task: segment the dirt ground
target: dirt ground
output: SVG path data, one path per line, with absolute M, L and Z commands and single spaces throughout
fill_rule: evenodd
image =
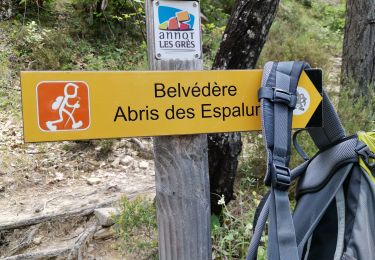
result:
M 116 250 L 116 238 L 111 229 L 100 230 L 92 213 L 95 208 L 116 206 L 122 196 L 133 197 L 142 194 L 153 197 L 154 191 L 154 168 L 151 139 L 147 138 L 140 139 L 102 140 L 91 141 L 31 144 L 23 144 L 22 122 L 11 113 L 0 110 L 0 258 L 11 259 L 26 259 L 26 255 L 40 252 L 61 251 L 61 259 L 69 258 L 64 254 L 64 249 L 69 248 L 81 238 L 89 228 L 96 225 L 96 231 L 90 233 L 91 238 L 87 240 L 82 253 L 83 259 L 127 259 Z M 16 255 L 25 256 L 20 258 L 11 258 Z M 30 259 L 44 259 L 35 257 Z

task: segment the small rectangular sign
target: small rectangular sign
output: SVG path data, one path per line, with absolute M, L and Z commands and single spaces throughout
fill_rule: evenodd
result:
M 118 72 L 21 72 L 24 130 L 24 140 L 30 142 L 128 137 L 137 136 L 149 136 L 191 134 L 221 132 L 261 130 L 260 106 L 257 97 L 257 92 L 261 84 L 262 70 L 237 70 L 235 71 L 150 71 Z M 293 128 L 305 128 L 323 99 L 307 75 L 304 71 L 299 81 L 297 106 L 294 111 Z
M 155 53 L 157 59 L 197 59 L 201 57 L 201 41 L 200 18 L 200 10 L 198 1 L 181 1 L 155 0 L 153 3 L 154 25 Z

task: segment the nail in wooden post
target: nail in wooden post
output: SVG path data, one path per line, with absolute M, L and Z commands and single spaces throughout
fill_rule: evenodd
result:
M 156 183 L 156 193 L 158 228 L 159 252 L 159 259 L 164 260 L 168 259 L 173 260 L 204 260 L 211 259 L 210 200 L 207 149 L 207 135 L 187 135 L 185 136 L 176 136 L 154 137 L 154 144 Z M 200 18 L 199 1 L 158 1 L 146 0 L 145 4 L 146 8 L 147 33 L 149 65 L 151 70 L 203 70 L 203 64 L 201 52 L 201 40 L 195 33 L 200 34 Z M 167 37 L 188 37 L 189 42 L 196 41 L 192 44 L 199 46 L 195 50 L 186 53 L 179 51 L 173 52 L 180 44 L 176 43 L 175 39 L 168 39 L 173 42 L 173 46 L 169 46 L 172 52 L 164 51 L 168 46 L 155 39 L 155 33 L 163 33 L 172 32 Z M 154 20 L 155 10 L 160 13 L 158 6 L 164 6 L 163 18 L 158 17 Z M 180 14 L 165 20 L 165 16 L 170 10 L 176 11 Z M 193 7 L 198 9 L 193 17 L 189 9 Z M 157 20 L 157 29 L 153 28 Z M 171 6 L 176 9 L 166 10 Z M 191 6 L 184 9 L 184 5 Z M 185 41 L 185 47 L 189 44 Z

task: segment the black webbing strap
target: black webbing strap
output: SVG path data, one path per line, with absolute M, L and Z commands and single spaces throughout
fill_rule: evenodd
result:
M 269 217 L 269 228 L 268 259 L 277 260 L 298 260 L 299 258 L 292 216 L 290 210 L 290 205 L 287 191 L 291 182 L 291 176 L 289 168 L 292 118 L 293 110 L 296 104 L 296 91 L 299 78 L 302 70 L 308 66 L 305 62 L 270 62 L 265 65 L 263 76 L 262 87 L 259 91 L 259 99 L 261 100 L 262 120 L 263 133 L 267 149 L 268 159 L 268 167 L 265 179 L 265 185 L 270 186 Z
M 341 140 L 345 138 L 346 134 L 342 124 L 335 109 L 326 92 L 323 90 L 323 116 L 322 121 L 323 119 L 323 127 L 318 127 L 308 128 L 307 130 L 309 133 L 316 146 L 321 150 L 331 145 L 331 144 Z
M 298 143 L 297 138 L 298 134 L 302 132 L 303 131 L 305 131 L 305 129 L 298 129 L 293 135 L 292 139 L 293 141 L 293 145 L 298 154 L 305 160 L 303 161 L 308 161 L 310 159 L 308 155 L 306 154 L 302 148 Z

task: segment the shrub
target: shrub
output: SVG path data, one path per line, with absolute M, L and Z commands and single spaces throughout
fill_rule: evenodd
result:
M 302 4 L 292 0 L 288 0 L 280 4 L 277 16 L 270 30 L 268 39 L 263 49 L 258 63 L 261 68 L 267 60 L 305 60 L 315 67 L 321 67 L 325 70 L 330 69 L 329 60 L 331 56 L 340 54 L 342 47 L 344 16 L 344 4 L 332 5 L 321 3 L 313 3 L 312 8 L 307 8 Z
M 64 29 L 56 30 L 40 26 L 34 21 L 30 21 L 25 26 L 23 30 L 13 36 L 15 40 L 16 49 L 18 50 L 20 58 L 28 63 L 27 68 L 30 69 L 50 70 L 67 69 L 71 68 L 74 57 L 74 52 L 76 44 L 75 42 Z
M 240 188 L 237 194 L 236 203 L 228 206 L 224 205 L 224 197 L 218 203 L 224 206 L 220 222 L 218 217 L 214 215 L 211 218 L 212 233 L 211 233 L 213 244 L 213 259 L 244 259 L 247 254 L 247 250 L 250 242 L 253 226 L 252 224 L 255 210 L 262 196 L 255 191 L 249 192 L 250 187 L 254 188 L 253 183 L 247 181 L 250 179 L 243 179 L 239 185 Z M 261 243 L 258 252 L 258 259 L 262 260 L 266 259 L 266 237 L 262 237 Z
M 106 1 L 96 0 L 73 0 L 73 4 L 76 10 L 76 19 L 79 20 L 85 30 L 83 33 L 91 37 L 95 36 L 96 38 L 103 39 L 107 38 L 128 40 L 126 39 L 129 37 L 134 40 L 145 40 L 146 38 L 144 1 L 138 0 L 115 0 L 107 1 L 107 6 L 103 5 Z M 76 28 L 80 30 L 82 28 Z
M 221 20 L 223 19 L 223 15 L 227 16 L 231 14 L 233 6 L 234 6 L 235 2 L 235 0 L 202 0 L 201 3 L 201 8 L 206 16 L 212 21 L 209 22 L 213 22 L 211 18 L 216 20 L 216 24 L 220 23 L 222 24 L 219 26 L 226 25 L 225 20 Z
M 254 180 L 258 184 L 262 184 L 263 179 L 266 169 L 266 154 L 265 150 L 264 143 L 261 132 L 257 132 L 253 133 L 246 133 L 242 134 L 243 147 L 239 162 L 239 167 L 238 172 L 241 178 L 249 178 Z
M 368 131 L 375 130 L 375 90 L 374 86 L 369 85 L 364 93 L 369 93 L 366 95 L 362 94 L 358 94 L 355 90 L 356 90 L 357 85 L 353 81 L 347 85 L 342 87 L 339 96 L 339 103 L 338 107 L 339 111 L 339 115 L 348 134 L 354 134 L 360 130 L 364 131 Z
M 156 229 L 157 225 L 156 220 L 156 209 L 154 204 L 149 199 L 138 197 L 133 200 L 130 200 L 125 197 L 121 200 L 120 207 L 120 216 L 114 217 L 115 223 L 115 228 L 118 236 L 122 242 L 120 246 L 121 249 L 131 254 L 135 254 L 144 258 L 155 258 L 157 254 L 157 248 Z

